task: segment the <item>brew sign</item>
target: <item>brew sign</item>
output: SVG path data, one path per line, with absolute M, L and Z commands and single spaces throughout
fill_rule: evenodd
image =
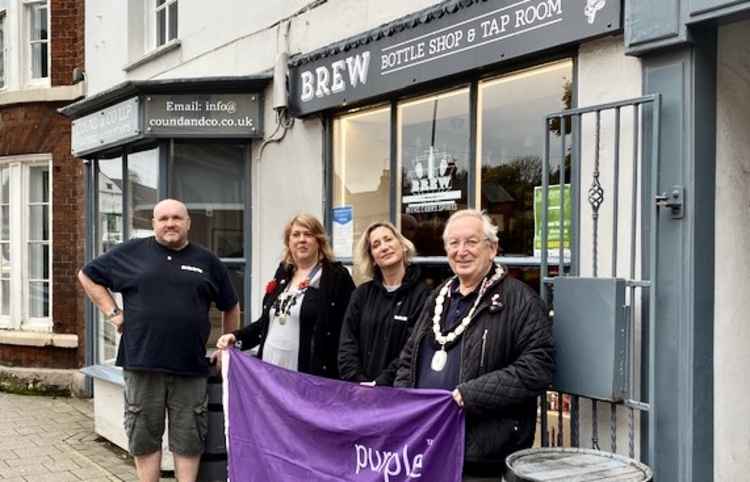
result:
M 499 0 L 482 2 L 440 4 L 413 15 L 410 20 L 398 20 L 377 30 L 293 60 L 290 78 L 290 108 L 293 114 L 301 116 L 369 99 L 376 99 L 394 91 L 448 76 L 504 62 L 526 55 L 617 32 L 621 30 L 621 2 L 612 0 Z

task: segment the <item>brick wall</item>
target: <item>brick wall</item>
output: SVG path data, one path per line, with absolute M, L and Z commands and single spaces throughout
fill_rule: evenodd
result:
M 50 37 L 51 59 L 51 81 L 53 86 L 72 84 L 72 72 L 75 67 L 84 67 L 84 0 L 50 0 Z
M 52 195 L 53 213 L 52 303 L 53 332 L 77 334 L 79 338 L 79 347 L 74 356 L 64 353 L 66 349 L 44 349 L 15 346 L 11 348 L 0 345 L 0 363 L 9 364 L 12 360 L 28 362 L 22 366 L 53 366 L 57 368 L 71 368 L 82 365 L 84 358 L 84 340 L 83 295 L 75 276 L 84 259 L 84 198 L 82 161 L 73 157 L 70 152 L 70 121 L 55 111 L 64 104 L 56 103 L 33 103 L 0 108 L 0 156 L 36 153 L 50 153 L 52 157 Z M 10 352 L 15 352 L 14 356 L 6 356 Z
M 0 344 L 0 358 L 3 366 L 13 367 L 56 368 L 54 369 L 69 368 L 77 368 L 80 366 L 77 358 L 76 350 L 62 348 L 48 347 L 25 347 Z
M 25 347 L 0 344 L 0 363 L 9 366 L 52 368 L 77 368 L 83 365 L 85 349 L 85 329 L 83 309 L 83 295 L 75 276 L 84 259 L 84 214 L 83 163 L 71 155 L 70 142 L 70 121 L 57 113 L 57 109 L 67 104 L 34 102 L 0 107 L 0 156 L 41 153 L 51 154 L 52 158 L 53 247 L 52 270 L 52 304 L 53 332 L 77 334 L 79 339 L 79 349 Z M 78 66 L 83 67 L 84 0 L 50 0 L 52 86 L 72 84 L 72 69 Z

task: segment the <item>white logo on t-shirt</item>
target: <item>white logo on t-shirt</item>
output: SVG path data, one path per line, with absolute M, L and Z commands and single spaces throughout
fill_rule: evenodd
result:
M 200 268 L 194 266 L 186 265 L 181 265 L 181 269 L 183 270 L 190 271 L 203 274 L 203 270 Z

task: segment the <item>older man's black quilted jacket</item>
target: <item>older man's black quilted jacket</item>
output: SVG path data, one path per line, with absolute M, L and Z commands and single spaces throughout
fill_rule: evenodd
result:
M 554 367 L 554 350 L 551 321 L 539 296 L 523 283 L 506 275 L 487 289 L 468 328 L 455 343 L 461 344 L 461 374 L 458 388 L 464 400 L 466 416 L 465 472 L 474 475 L 490 475 L 499 473 L 503 466 L 505 457 L 514 451 L 532 446 L 536 422 L 536 399 L 551 383 Z M 434 301 L 438 288 L 427 302 L 430 309 L 425 309 L 401 354 L 395 387 L 415 387 L 419 363 L 419 348 L 424 336 L 432 336 L 432 322 Z

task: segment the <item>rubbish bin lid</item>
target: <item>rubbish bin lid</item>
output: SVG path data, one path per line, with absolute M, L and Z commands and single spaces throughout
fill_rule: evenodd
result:
M 632 459 L 619 455 L 596 450 L 576 448 L 533 448 L 516 452 L 507 457 L 506 462 L 511 474 L 516 477 L 509 480 L 535 482 L 563 481 L 568 482 L 586 481 L 627 482 L 650 482 L 654 474 L 649 467 Z

